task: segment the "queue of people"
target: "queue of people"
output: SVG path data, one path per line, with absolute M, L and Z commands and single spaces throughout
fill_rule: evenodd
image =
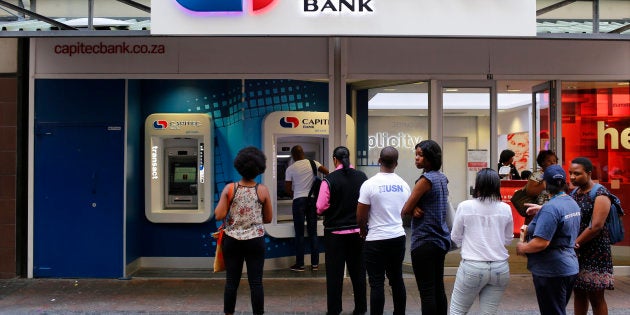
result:
M 488 168 L 480 170 L 476 176 L 473 199 L 459 203 L 451 225 L 447 218 L 449 214 L 448 179 L 440 170 L 442 166 L 442 150 L 434 140 L 424 140 L 415 146 L 415 166 L 423 171 L 412 188 L 394 172 L 398 164 L 398 151 L 390 146 L 381 150 L 379 160 L 379 172 L 370 178 L 350 164 L 350 153 L 347 147 L 337 147 L 333 153 L 334 170 L 322 182 L 316 204 L 317 214 L 323 216 L 326 271 L 327 314 L 340 314 L 343 308 L 342 299 L 344 271 L 346 267 L 353 287 L 354 307 L 353 314 L 364 314 L 368 312 L 366 275 L 370 286 L 370 314 L 383 314 L 385 302 L 385 277 L 390 282 L 395 314 L 405 314 L 407 293 L 402 275 L 402 266 L 406 248 L 406 236 L 402 223 L 403 216 L 411 216 L 411 258 L 423 314 L 447 314 L 449 307 L 444 286 L 444 259 L 453 245 L 461 248 L 461 258 L 450 302 L 450 314 L 466 314 L 477 297 L 483 314 L 496 314 L 503 294 L 509 282 L 508 246 L 513 240 L 513 219 L 509 205 L 501 201 L 499 172 Z M 526 255 L 541 314 L 565 314 L 567 304 L 574 293 L 575 314 L 586 314 L 591 304 L 594 315 L 608 314 L 603 290 L 613 289 L 612 258 L 608 235 L 603 226 L 610 207 L 609 192 L 603 186 L 594 186 L 591 176 L 593 165 L 587 158 L 577 158 L 572 161 L 569 174 L 551 160 L 558 161 L 553 152 L 544 152 L 536 159 L 545 171 L 530 176 L 534 183 L 530 189 L 544 195 L 542 202 L 527 204 L 531 221 L 516 248 L 517 255 Z M 268 187 L 255 182 L 255 177 L 265 172 L 265 155 L 257 148 L 249 147 L 240 151 L 234 161 L 234 166 L 242 177 L 232 190 L 225 187 L 215 210 L 215 219 L 226 221 L 223 249 L 226 267 L 226 279 L 224 295 L 224 313 L 235 313 L 236 295 L 244 263 L 246 262 L 253 314 L 264 314 L 264 297 L 262 279 L 265 252 L 264 239 L 264 223 L 271 222 L 272 210 Z M 568 178 L 576 190 L 569 194 L 567 182 Z M 596 198 L 589 197 L 589 191 L 597 187 Z M 296 265 L 304 265 L 298 255 Z

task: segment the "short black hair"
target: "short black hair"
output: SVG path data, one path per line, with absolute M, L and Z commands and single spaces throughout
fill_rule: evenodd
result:
M 304 153 L 303 149 L 301 145 L 296 145 L 291 148 L 291 155 L 294 160 L 299 159 L 304 157 Z
M 388 168 L 392 168 L 396 166 L 398 162 L 398 160 L 399 154 L 397 149 L 391 146 L 387 146 L 381 150 L 379 160 L 383 166 L 387 167 Z
M 429 168 L 425 168 L 425 171 L 439 170 L 442 166 L 442 151 L 438 143 L 433 140 L 423 140 L 415 146 L 415 150 L 416 149 L 420 148 L 422 152 L 424 158 L 429 162 L 430 166 Z
M 498 172 L 490 168 L 483 168 L 477 173 L 475 183 L 474 193 L 474 197 L 482 200 L 501 201 L 502 198 L 500 190 L 501 182 Z
M 558 159 L 556 154 L 551 150 L 543 150 L 539 152 L 536 159 L 537 164 L 542 167 L 542 165 L 544 161 L 548 156 L 553 156 L 557 158 L 555 159 Z
M 588 173 L 592 173 L 593 169 L 593 165 L 589 158 L 583 157 L 577 157 L 570 162 L 573 164 L 579 164 L 583 166 L 584 170 Z
M 266 167 L 266 158 L 263 152 L 257 148 L 252 146 L 250 146 L 240 150 L 234 160 L 234 167 L 243 178 L 250 180 L 261 174 L 265 171 Z
M 550 195 L 555 195 L 561 192 L 567 191 L 568 185 L 564 180 L 557 180 L 555 181 L 549 182 L 545 182 L 545 186 Z
M 515 152 L 509 149 L 504 149 L 500 154 L 499 163 L 503 163 L 508 162 L 511 158 L 515 156 Z
M 525 180 L 529 178 L 532 174 L 532 171 L 528 170 L 523 170 L 521 173 L 521 179 Z

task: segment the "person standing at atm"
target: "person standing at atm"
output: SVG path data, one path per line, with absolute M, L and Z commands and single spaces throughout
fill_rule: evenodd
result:
M 317 234 L 317 215 L 314 202 L 309 202 L 308 194 L 314 181 L 315 176 L 311 162 L 312 161 L 316 170 L 325 175 L 329 173 L 328 169 L 317 161 L 306 159 L 302 146 L 296 145 L 291 148 L 291 155 L 294 163 L 287 168 L 285 174 L 285 190 L 288 194 L 293 196 L 292 211 L 295 235 L 295 250 L 296 260 L 294 265 L 289 268 L 294 271 L 304 271 L 304 256 L 305 252 L 304 239 L 304 224 L 306 219 L 307 231 L 310 240 L 311 250 L 311 267 L 313 271 L 318 270 L 319 264 L 319 248 Z
M 256 183 L 255 178 L 266 170 L 266 158 L 263 152 L 254 147 L 247 147 L 239 151 L 234 161 L 234 167 L 242 177 L 238 182 L 231 185 L 226 185 L 221 194 L 220 199 L 215 209 L 215 219 L 218 221 L 226 219 L 225 234 L 223 238 L 223 252 L 226 269 L 226 277 L 224 293 L 224 314 L 234 314 L 236 304 L 237 292 L 241 278 L 244 261 L 247 267 L 247 275 L 250 288 L 252 310 L 253 314 L 264 314 L 264 304 L 263 273 L 265 257 L 264 224 L 271 222 L 273 213 L 271 199 L 268 189 L 265 185 Z

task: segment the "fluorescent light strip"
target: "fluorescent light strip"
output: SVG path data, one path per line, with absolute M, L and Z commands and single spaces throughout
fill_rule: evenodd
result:
M 368 109 L 428 109 L 428 93 L 379 93 L 373 96 L 368 103 Z M 443 99 L 444 109 L 489 109 L 490 100 L 488 93 L 458 93 L 456 94 L 445 94 Z M 531 104 L 532 100 L 531 94 L 523 93 L 502 93 L 498 95 L 498 109 L 502 110 L 514 108 Z

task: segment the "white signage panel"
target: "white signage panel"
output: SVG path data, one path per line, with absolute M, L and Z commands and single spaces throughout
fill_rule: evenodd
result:
M 324 35 L 407 36 L 536 36 L 536 0 L 212 0 L 152 0 L 151 5 L 151 33 L 165 35 Z

